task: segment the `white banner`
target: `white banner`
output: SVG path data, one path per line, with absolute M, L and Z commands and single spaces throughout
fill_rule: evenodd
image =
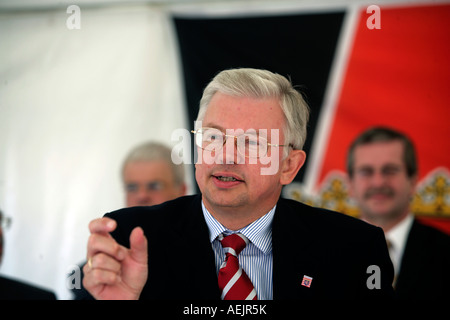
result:
M 125 205 L 120 178 L 120 167 L 125 154 L 135 145 L 148 140 L 156 140 L 173 145 L 171 134 L 176 128 L 188 128 L 175 38 L 170 19 L 164 11 L 146 6 L 80 9 L 75 6 L 69 9 L 1 14 L 0 21 L 0 124 L 0 207 L 4 214 L 12 217 L 12 227 L 4 231 L 5 245 L 0 273 L 54 290 L 59 299 L 72 299 L 65 283 L 69 267 L 85 260 L 89 221 Z M 188 191 L 192 190 L 192 173 L 187 167 Z

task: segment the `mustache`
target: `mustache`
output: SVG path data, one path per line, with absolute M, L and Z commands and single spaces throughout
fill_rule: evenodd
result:
M 379 194 L 387 196 L 393 196 L 395 193 L 393 189 L 388 187 L 381 187 L 379 188 L 372 188 L 367 191 L 364 195 L 364 198 L 367 199 L 373 196 L 373 195 L 377 195 Z

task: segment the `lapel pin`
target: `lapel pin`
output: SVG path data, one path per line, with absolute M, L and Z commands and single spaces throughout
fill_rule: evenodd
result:
M 301 285 L 309 288 L 311 285 L 312 280 L 313 278 L 306 275 L 304 275 L 302 280 Z

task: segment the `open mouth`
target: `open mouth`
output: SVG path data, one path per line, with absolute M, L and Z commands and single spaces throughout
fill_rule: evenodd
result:
M 243 180 L 238 177 L 239 176 L 227 174 L 226 175 L 218 174 L 214 174 L 213 177 L 219 181 L 222 182 L 243 182 Z
M 240 181 L 238 180 L 233 177 L 217 176 L 214 177 L 221 181 L 225 182 Z

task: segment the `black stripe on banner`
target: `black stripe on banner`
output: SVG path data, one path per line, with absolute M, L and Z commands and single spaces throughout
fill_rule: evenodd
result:
M 289 77 L 292 81 L 304 94 L 311 108 L 311 117 L 308 129 L 308 136 L 304 149 L 308 154 L 321 108 L 335 51 L 345 13 L 345 11 L 312 14 L 296 14 L 277 16 L 267 16 L 243 18 L 204 18 L 198 19 L 174 17 L 174 22 L 178 38 L 190 124 L 192 130 L 197 115 L 199 102 L 204 88 L 211 79 L 221 70 L 239 67 L 263 68 Z M 304 168 L 300 171 L 295 180 L 301 182 L 308 163 L 308 157 Z

